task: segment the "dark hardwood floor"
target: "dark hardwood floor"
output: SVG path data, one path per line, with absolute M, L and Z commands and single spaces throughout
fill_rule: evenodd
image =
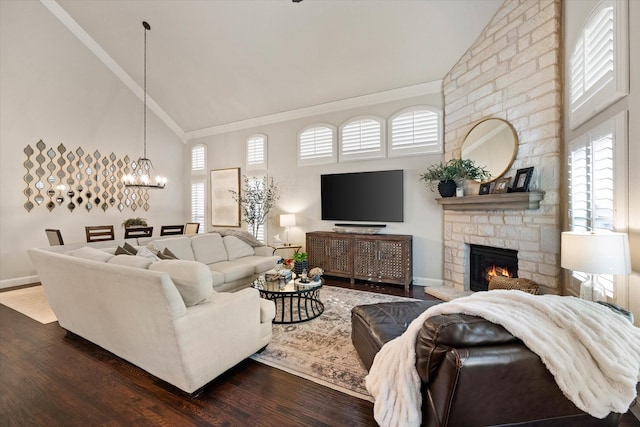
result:
M 199 397 L 194 399 L 86 340 L 65 332 L 56 322 L 44 325 L 0 304 L 0 425 L 5 426 L 146 426 L 375 426 L 371 403 L 316 384 L 312 382 L 247 359 L 207 385 Z M 402 287 L 361 284 L 351 285 L 346 281 L 328 279 L 326 284 L 369 291 L 431 300 L 421 287 L 414 287 L 406 293 Z M 622 427 L 640 426 L 633 416 L 625 416 Z

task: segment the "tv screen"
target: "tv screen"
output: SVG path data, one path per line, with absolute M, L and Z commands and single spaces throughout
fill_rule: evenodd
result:
M 403 222 L 403 170 L 390 170 L 370 172 L 334 174 L 321 175 L 321 200 L 322 220 L 355 221 Z

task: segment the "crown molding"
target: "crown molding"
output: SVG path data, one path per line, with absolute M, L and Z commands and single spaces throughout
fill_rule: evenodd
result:
M 272 124 L 345 110 L 349 109 L 395 101 L 429 94 L 442 93 L 442 80 L 433 81 L 367 95 L 345 99 L 298 109 L 277 113 L 254 118 L 201 129 L 193 131 L 186 132 L 184 136 L 187 141 L 208 136 L 221 134 L 245 129 Z
M 54 0 L 40 0 L 43 5 L 73 34 L 125 84 L 140 100 L 144 100 L 144 91 L 95 40 Z M 181 139 L 183 143 L 186 142 L 184 130 L 147 94 L 147 105 L 165 124 L 169 128 Z

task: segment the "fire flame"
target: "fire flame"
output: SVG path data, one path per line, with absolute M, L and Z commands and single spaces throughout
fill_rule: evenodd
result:
M 490 281 L 492 277 L 498 276 L 502 276 L 510 278 L 512 277 L 512 273 L 506 268 L 493 265 L 490 269 L 487 269 L 486 273 L 486 277 L 487 281 Z

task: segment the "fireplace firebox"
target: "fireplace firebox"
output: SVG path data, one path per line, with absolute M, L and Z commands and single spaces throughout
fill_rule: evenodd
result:
M 473 291 L 486 291 L 492 277 L 496 276 L 500 276 L 516 278 L 518 270 L 518 259 L 516 250 L 505 249 L 478 245 L 470 245 L 470 289 Z

